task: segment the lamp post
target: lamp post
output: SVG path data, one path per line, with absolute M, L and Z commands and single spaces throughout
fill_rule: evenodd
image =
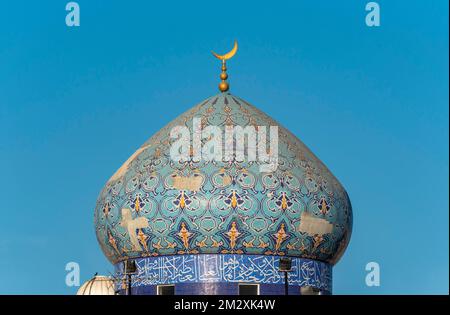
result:
M 126 276 L 127 282 L 127 286 L 126 295 L 132 295 L 131 284 L 131 275 L 136 273 L 137 268 L 134 260 L 127 260 L 123 262 L 124 266 L 124 273 Z
M 292 262 L 291 258 L 286 257 L 282 257 L 279 261 L 279 270 L 280 272 L 284 272 L 284 277 L 285 291 L 285 295 L 288 295 L 288 272 L 291 271 Z

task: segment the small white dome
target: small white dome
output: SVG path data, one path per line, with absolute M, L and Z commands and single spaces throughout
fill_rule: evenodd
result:
M 115 295 L 115 289 L 114 282 L 111 277 L 101 276 L 96 276 L 86 282 L 81 286 L 77 292 L 77 295 Z

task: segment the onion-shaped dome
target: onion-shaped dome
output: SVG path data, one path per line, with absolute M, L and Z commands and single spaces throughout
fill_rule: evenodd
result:
M 261 111 L 240 98 L 225 92 L 207 99 L 172 121 L 143 144 L 118 170 L 108 181 L 99 196 L 95 210 L 95 227 L 97 237 L 102 249 L 110 261 L 114 263 L 131 258 L 168 255 L 201 254 L 249 254 L 298 257 L 312 259 L 334 264 L 343 253 L 349 241 L 352 225 L 352 208 L 346 191 L 324 164 L 295 136 Z M 177 139 L 170 136 L 175 126 L 185 126 L 193 136 L 195 118 L 200 120 L 201 128 L 217 126 L 223 130 L 229 125 L 253 128 L 258 132 L 266 127 L 268 140 L 271 126 L 278 126 L 278 164 L 276 169 L 263 170 L 266 161 L 237 158 L 236 153 L 232 158 L 213 161 L 198 159 L 190 152 L 188 158 L 182 161 L 173 161 L 170 152 Z M 267 140 L 267 153 L 274 149 Z
M 77 295 L 115 295 L 115 288 L 113 279 L 109 277 L 96 275 L 91 279 L 87 281 L 81 286 L 77 292 Z

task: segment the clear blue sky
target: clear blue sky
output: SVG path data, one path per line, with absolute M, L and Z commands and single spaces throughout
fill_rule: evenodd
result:
M 81 25 L 78 29 L 65 26 L 65 1 L 18 1 L 0 1 L 0 161 L 2 168 L 0 179 L 0 293 L 72 294 L 78 289 L 65 286 L 65 264 L 72 260 L 80 263 L 82 282 L 98 271 L 101 275 L 113 270 L 98 246 L 93 227 L 93 210 L 97 196 L 106 181 L 127 158 L 148 138 L 172 119 L 192 106 L 217 92 L 219 65 L 209 51 L 226 52 L 235 38 L 240 42 L 239 52 L 229 64 L 231 91 L 263 110 L 296 134 L 338 177 L 350 195 L 354 212 L 353 236 L 346 253 L 334 270 L 334 294 L 449 293 L 449 237 L 448 2 L 444 0 L 401 1 L 397 0 L 381 1 L 381 27 L 372 29 L 365 25 L 365 1 L 171 1 L 120 1 L 80 0 Z M 365 286 L 365 265 L 372 260 L 381 265 L 381 287 Z

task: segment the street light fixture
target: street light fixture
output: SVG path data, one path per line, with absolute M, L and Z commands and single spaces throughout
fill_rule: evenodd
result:
M 279 270 L 280 272 L 284 272 L 285 292 L 285 295 L 288 295 L 288 272 L 290 272 L 292 267 L 292 262 L 291 258 L 286 257 L 282 257 L 279 261 Z
M 124 272 L 125 275 L 127 279 L 127 295 L 132 295 L 131 284 L 131 275 L 136 273 L 137 269 L 136 264 L 134 260 L 127 260 L 123 262 Z

